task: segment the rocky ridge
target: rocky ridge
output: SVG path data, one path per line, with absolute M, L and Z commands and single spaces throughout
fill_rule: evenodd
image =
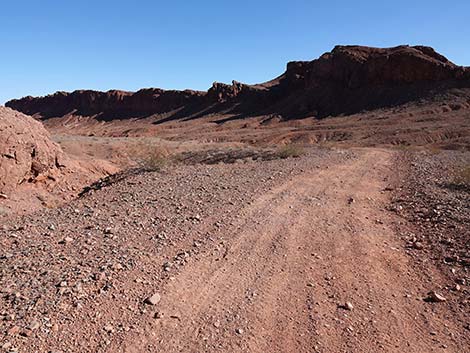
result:
M 206 92 L 188 90 L 180 91 L 149 88 L 133 92 L 113 90 L 106 92 L 81 90 L 70 93 L 60 92 L 43 97 L 27 97 L 7 102 L 7 106 L 27 114 L 42 118 L 60 117 L 69 115 L 92 116 L 105 120 L 145 117 L 162 113 L 169 119 L 194 118 L 210 114 L 229 114 L 238 118 L 275 113 L 285 119 L 308 117 L 322 117 L 356 113 L 365 110 L 397 105 L 411 101 L 434 96 L 453 88 L 470 88 L 470 69 L 454 64 L 431 48 L 422 46 L 400 46 L 392 48 L 375 48 L 359 46 L 336 46 L 333 50 L 312 61 L 297 61 L 288 63 L 285 73 L 272 81 L 255 85 L 249 85 L 234 81 L 230 84 L 216 83 Z

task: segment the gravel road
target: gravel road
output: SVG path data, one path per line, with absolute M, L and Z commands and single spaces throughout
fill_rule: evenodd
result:
M 416 269 L 413 258 L 406 254 L 407 243 L 396 234 L 397 225 L 405 220 L 389 210 L 390 198 L 389 186 L 396 181 L 394 151 L 370 148 L 351 151 L 313 149 L 300 158 L 230 164 L 177 166 L 159 172 L 134 175 L 86 195 L 62 207 L 9 220 L 0 229 L 0 347 L 7 352 L 393 352 L 469 352 L 468 330 L 449 313 L 450 302 L 425 302 L 429 291 L 438 291 L 438 283 L 446 280 L 431 262 L 425 275 Z

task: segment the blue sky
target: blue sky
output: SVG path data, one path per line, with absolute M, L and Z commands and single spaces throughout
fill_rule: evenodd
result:
M 105 90 L 114 89 L 136 90 L 143 87 L 158 87 L 170 89 L 190 88 L 204 90 L 210 87 L 213 81 L 229 82 L 233 79 L 249 83 L 261 82 L 274 78 L 283 72 L 288 61 L 297 60 L 310 60 L 333 48 L 337 44 L 359 44 L 373 46 L 392 46 L 402 44 L 422 44 L 432 46 L 457 64 L 470 66 L 470 0 L 452 1 L 381 1 L 297 0 L 179 1 L 61 0 L 7 0 L 0 3 L 0 105 L 9 99 L 30 95 L 44 95 L 58 90 L 91 89 Z

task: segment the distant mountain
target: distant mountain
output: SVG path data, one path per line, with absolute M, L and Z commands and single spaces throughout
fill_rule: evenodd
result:
M 361 111 L 394 106 L 413 101 L 430 98 L 454 88 L 470 88 L 470 69 L 456 65 L 429 47 L 419 46 L 400 46 L 392 48 L 376 48 L 360 46 L 338 46 L 314 61 L 289 62 L 285 73 L 272 81 L 255 85 L 249 85 L 233 81 L 231 85 L 216 82 L 207 92 L 187 90 L 180 91 L 151 88 L 130 92 L 114 90 L 106 92 L 81 90 L 70 93 L 60 92 L 43 97 L 27 97 L 6 102 L 6 106 L 41 119 L 70 115 L 89 116 L 104 120 L 148 117 L 156 114 L 165 116 L 167 120 L 182 118 L 192 119 L 211 114 L 230 115 L 230 120 L 251 116 L 273 114 L 283 119 L 293 119 L 313 116 L 319 118 L 357 113 Z

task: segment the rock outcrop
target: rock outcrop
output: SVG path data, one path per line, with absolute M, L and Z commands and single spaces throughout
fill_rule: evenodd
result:
M 470 70 L 454 64 L 428 46 L 400 46 L 392 48 L 376 48 L 357 46 L 337 46 L 330 52 L 324 54 L 318 59 L 306 62 L 289 62 L 285 73 L 272 81 L 256 85 L 248 85 L 233 81 L 231 85 L 216 82 L 207 92 L 190 91 L 167 91 L 159 89 L 144 89 L 134 93 L 119 91 L 98 92 L 88 90 L 69 93 L 59 92 L 49 96 L 36 98 L 30 97 L 10 101 L 5 105 L 22 112 L 42 118 L 59 117 L 70 114 L 85 116 L 93 116 L 106 120 L 149 116 L 155 114 L 164 114 L 169 118 L 195 117 L 210 113 L 229 113 L 240 118 L 247 116 L 266 114 L 278 114 L 286 119 L 312 116 L 321 117 L 355 113 L 364 110 L 392 106 L 434 95 L 451 88 L 470 87 Z
M 35 181 L 41 178 L 55 178 L 65 166 L 67 159 L 59 146 L 50 140 L 50 136 L 41 123 L 28 116 L 8 108 L 0 107 L 0 193 L 7 195 L 20 185 Z
M 38 115 L 42 118 L 60 117 L 71 113 L 76 115 L 89 116 L 103 114 L 107 117 L 115 114 L 127 117 L 140 116 L 167 112 L 185 105 L 194 103 L 204 96 L 204 93 L 189 90 L 185 91 L 169 91 L 151 88 L 140 90 L 134 93 L 130 92 L 115 90 L 104 92 L 89 90 L 79 90 L 71 93 L 63 92 L 59 92 L 43 97 L 37 98 L 29 96 L 18 100 L 12 100 L 5 105 L 29 115 Z

